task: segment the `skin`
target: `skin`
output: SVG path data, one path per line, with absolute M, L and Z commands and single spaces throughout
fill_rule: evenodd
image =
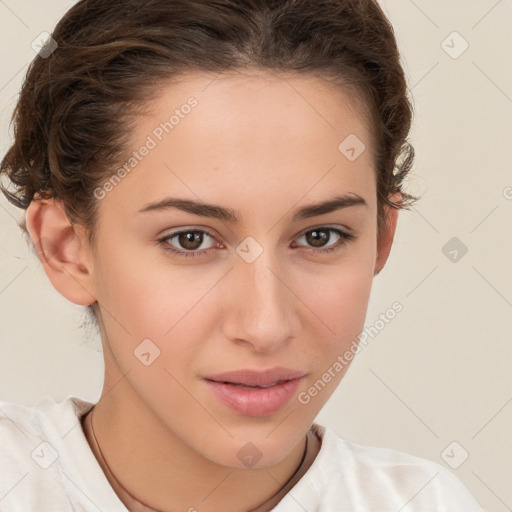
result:
M 363 328 L 373 277 L 383 268 L 391 248 L 398 212 L 389 208 L 387 228 L 378 235 L 376 186 L 371 136 L 350 95 L 311 76 L 227 73 L 220 76 L 188 75 L 163 88 L 134 126 L 132 151 L 140 147 L 155 128 L 193 95 L 199 105 L 125 178 L 99 202 L 96 246 L 89 246 L 84 226 L 70 224 L 60 201 L 34 200 L 27 211 L 27 226 L 35 245 L 52 246 L 50 257 L 40 256 L 47 275 L 57 290 L 71 301 L 84 306 L 97 302 L 105 362 L 104 388 L 94 414 L 94 429 L 106 460 L 119 481 L 139 500 L 159 510 L 239 511 L 252 509 L 272 497 L 295 471 L 303 455 L 306 431 L 345 373 L 347 366 L 305 406 L 295 398 L 279 411 L 268 416 L 248 417 L 234 412 L 216 399 L 201 377 L 237 369 L 264 369 L 281 366 L 304 372 L 297 394 L 308 390 L 349 347 Z M 243 220 L 236 225 L 174 209 L 141 214 L 139 209 L 168 196 L 203 201 L 236 210 Z M 207 229 L 217 240 L 205 235 L 199 250 L 211 248 L 208 254 L 192 258 L 174 255 L 164 249 L 165 244 L 185 252 L 177 237 L 162 243 L 157 241 L 181 228 Z M 358 194 L 366 203 L 294 222 L 290 219 L 299 207 L 330 199 L 336 194 Z M 356 237 L 332 253 L 314 252 L 338 244 L 339 236 L 329 231 L 330 239 L 316 245 L 308 230 L 327 226 L 350 232 Z M 350 133 L 365 142 L 366 150 L 354 161 L 349 161 L 337 148 Z M 151 339 L 161 354 L 147 367 L 133 355 L 143 339 Z M 245 261 L 235 250 L 250 235 L 264 251 L 252 264 Z M 247 468 L 236 454 L 249 441 L 262 453 L 257 465 Z

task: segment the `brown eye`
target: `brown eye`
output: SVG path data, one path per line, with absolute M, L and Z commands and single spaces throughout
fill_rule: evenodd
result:
M 308 232 L 305 236 L 308 243 L 315 247 L 321 247 L 325 244 L 330 240 L 329 230 L 320 229 L 316 229 Z
M 334 251 L 341 249 L 351 240 L 356 236 L 338 229 L 327 227 L 320 227 L 305 231 L 299 239 L 304 239 L 306 248 L 310 248 L 313 252 L 322 253 Z M 334 243 L 328 245 L 328 244 L 334 237 Z M 299 244 L 300 246 L 304 244 Z
M 207 253 L 216 246 L 220 248 L 220 245 L 212 235 L 203 230 L 199 230 L 189 229 L 170 234 L 158 240 L 158 241 L 166 251 L 182 256 L 191 256 L 193 257 L 203 255 Z M 202 247 L 205 242 L 207 242 L 207 239 L 211 239 L 210 246 Z
M 177 235 L 177 240 L 181 247 L 187 250 L 194 251 L 199 249 L 203 242 L 203 238 L 202 232 L 198 231 L 191 231 L 187 232 L 182 232 Z

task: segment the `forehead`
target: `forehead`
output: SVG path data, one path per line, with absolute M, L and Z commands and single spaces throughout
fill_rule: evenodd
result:
M 240 129 L 245 124 L 248 129 L 267 127 L 286 126 L 288 133 L 300 131 L 306 123 L 310 135 L 319 134 L 329 129 L 342 135 L 349 127 L 363 138 L 368 139 L 366 132 L 370 121 L 367 107 L 361 95 L 353 87 L 336 85 L 317 76 L 287 72 L 242 70 L 225 72 L 219 74 L 205 73 L 190 73 L 181 75 L 171 82 L 162 82 L 153 98 L 146 104 L 147 120 L 150 124 L 155 121 L 155 116 L 162 118 L 185 104 L 190 97 L 195 97 L 200 107 L 202 121 L 215 121 L 219 127 L 221 135 L 228 135 L 223 130 L 235 127 Z M 139 131 L 147 132 L 150 126 L 142 120 Z
M 136 208 L 168 191 L 195 199 L 202 198 L 208 202 L 225 203 L 225 194 L 235 195 L 241 206 L 260 194 L 270 200 L 284 193 L 295 200 L 307 194 L 338 188 L 337 192 L 351 192 L 374 195 L 375 177 L 370 136 L 356 99 L 351 93 L 313 76 L 286 74 L 229 72 L 221 75 L 199 74 L 184 75 L 172 82 L 162 83 L 154 97 L 145 106 L 145 111 L 132 126 L 131 141 L 126 162 L 133 151 L 140 154 L 127 178 L 109 194 L 109 200 L 122 197 Z M 355 160 L 347 157 L 347 146 L 353 145 L 360 154 Z

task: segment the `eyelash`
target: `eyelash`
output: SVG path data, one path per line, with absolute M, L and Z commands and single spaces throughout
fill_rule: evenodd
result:
M 206 230 L 192 229 L 187 229 L 166 236 L 158 240 L 163 249 L 181 257 L 190 257 L 203 256 L 210 252 L 213 248 L 195 251 L 182 251 L 174 248 L 168 244 L 168 241 L 184 233 L 201 233 L 206 234 L 214 240 L 217 240 L 211 233 Z M 352 239 L 356 238 L 354 234 L 347 233 L 339 229 L 322 226 L 323 227 L 311 228 L 303 232 L 299 236 L 299 238 L 313 231 L 323 231 L 332 232 L 340 236 L 339 241 L 334 245 L 326 248 L 312 249 L 312 252 L 323 254 L 335 252 L 344 248 Z

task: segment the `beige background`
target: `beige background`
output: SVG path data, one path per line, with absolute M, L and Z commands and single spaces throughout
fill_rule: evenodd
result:
M 442 463 L 460 477 L 485 508 L 497 512 L 512 510 L 512 338 L 511 333 L 512 303 L 512 199 L 511 144 L 512 130 L 511 1 L 382 0 L 382 4 L 395 28 L 417 111 L 411 140 L 417 151 L 415 174 L 409 182 L 411 192 L 424 196 L 413 211 L 401 213 L 396 240 L 389 264 L 375 280 L 366 325 L 370 326 L 397 300 L 405 307 L 359 354 L 345 379 L 316 420 L 334 429 L 341 436 L 363 444 L 391 447 Z M 79 329 L 83 310 L 67 302 L 51 286 L 34 255 L 28 249 L 15 222 L 22 213 L 2 198 L 0 202 L 0 399 L 32 405 L 45 395 L 60 400 L 71 394 L 95 402 L 102 386 L 102 358 L 97 337 Z M 0 154 L 4 153 L 9 143 L 8 122 L 28 63 L 34 57 L 31 42 L 43 31 L 51 32 L 58 18 L 75 2 L 60 0 L 0 0 Z M 453 247 L 443 248 L 453 236 L 469 249 L 454 262 Z M 450 467 L 461 461 L 467 450 L 469 457 L 456 469 Z M 470 45 L 464 53 L 453 59 L 464 47 L 464 40 Z

